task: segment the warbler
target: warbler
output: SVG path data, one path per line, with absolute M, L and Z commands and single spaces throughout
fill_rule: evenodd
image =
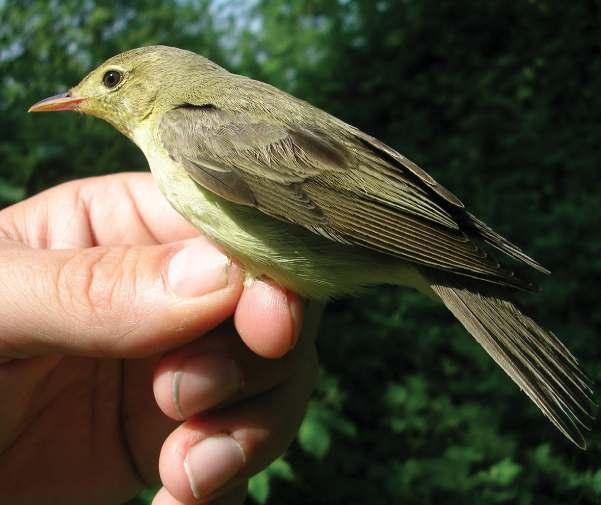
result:
M 468 211 L 463 202 L 413 162 L 385 144 L 329 114 L 270 85 L 232 73 L 194 52 L 163 46 L 149 46 L 128 51 L 107 60 L 66 93 L 42 100 L 28 109 L 33 112 L 72 110 L 99 117 L 108 122 L 142 149 L 160 189 L 174 208 L 255 276 L 265 276 L 309 299 L 324 299 L 358 293 L 377 284 L 410 286 L 446 305 L 467 330 L 568 439 L 583 449 L 587 446 L 582 429 L 589 430 L 595 409 L 590 381 L 580 368 L 577 360 L 557 338 L 526 315 L 509 299 L 515 289 L 534 290 L 533 285 L 496 261 L 486 249 L 493 248 L 541 273 L 550 272 Z

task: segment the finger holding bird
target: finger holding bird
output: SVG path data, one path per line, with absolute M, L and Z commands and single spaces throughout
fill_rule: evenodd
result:
M 520 311 L 510 299 L 514 289 L 533 290 L 533 284 L 499 263 L 486 250 L 491 247 L 540 272 L 549 273 L 540 264 L 466 210 L 464 203 L 418 166 L 387 145 L 315 107 L 269 85 L 231 73 L 195 53 L 161 45 L 130 50 L 105 61 L 68 92 L 36 103 L 29 111 L 76 110 L 106 120 L 140 147 L 160 188 L 174 208 L 242 264 L 253 276 L 264 276 L 305 297 L 319 299 L 358 293 L 379 283 L 410 286 L 444 303 L 479 343 L 566 437 L 580 447 L 587 446 L 582 431 L 589 429 L 595 410 L 590 383 L 575 359 L 557 338 Z

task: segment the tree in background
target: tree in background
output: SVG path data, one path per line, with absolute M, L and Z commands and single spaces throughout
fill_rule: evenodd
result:
M 601 379 L 599 284 L 601 280 L 601 198 L 598 154 L 601 144 L 601 51 L 599 2 L 592 0 L 569 4 L 540 0 L 513 2 L 453 0 L 339 0 L 227 2 L 223 1 L 0 1 L 0 202 L 5 205 L 65 179 L 115 171 L 146 168 L 142 156 L 107 125 L 71 114 L 29 117 L 24 110 L 39 98 L 65 90 L 99 62 L 127 48 L 161 42 L 197 51 L 235 71 L 275 84 L 327 110 L 389 143 L 425 168 L 466 202 L 470 209 L 520 245 L 556 273 L 549 279 L 540 279 L 544 292 L 523 300 L 536 317 L 555 330 L 583 361 L 592 378 Z M 414 293 L 382 288 L 366 298 L 334 302 L 325 321 L 320 342 L 323 376 L 298 439 L 287 455 L 251 482 L 255 501 L 291 504 L 402 504 L 595 503 L 601 499 L 600 436 L 595 430 L 589 452 L 580 452 L 567 443 L 451 318 Z

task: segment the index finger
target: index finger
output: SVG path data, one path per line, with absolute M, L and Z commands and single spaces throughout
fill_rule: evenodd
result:
M 72 181 L 52 188 L 1 211 L 0 216 L 0 234 L 7 238 L 21 242 L 32 247 L 58 249 L 121 245 L 148 245 L 173 242 L 198 236 L 199 232 L 173 209 L 159 190 L 149 173 L 121 173 Z

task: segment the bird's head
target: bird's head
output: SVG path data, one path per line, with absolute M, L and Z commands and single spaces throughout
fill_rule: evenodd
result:
M 204 88 L 211 88 L 210 84 L 216 75 L 227 72 L 209 60 L 189 51 L 165 46 L 149 46 L 135 49 L 116 55 L 103 63 L 83 78 L 81 82 L 65 93 L 53 96 L 40 101 L 30 107 L 29 112 L 39 112 L 72 110 L 98 117 L 108 122 L 124 134 L 131 137 L 134 130 L 146 119 L 157 113 L 164 112 L 190 101 L 189 94 L 193 88 L 196 100 Z

